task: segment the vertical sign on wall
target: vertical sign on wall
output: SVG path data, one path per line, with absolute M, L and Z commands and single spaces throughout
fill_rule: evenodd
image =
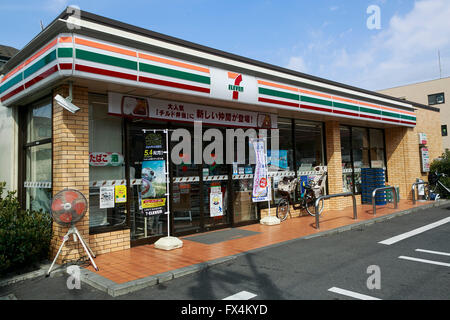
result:
M 144 158 L 142 164 L 142 169 L 141 200 L 142 212 L 146 215 L 155 215 L 165 213 L 167 212 L 167 197 L 166 164 L 167 160 L 166 145 L 166 139 L 167 131 L 148 131 L 144 132 L 145 145 L 144 154 Z

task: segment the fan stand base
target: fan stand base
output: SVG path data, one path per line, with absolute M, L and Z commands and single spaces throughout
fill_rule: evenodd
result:
M 93 256 L 95 259 L 95 255 L 90 248 L 85 242 L 75 226 L 73 225 L 72 224 L 67 233 L 63 238 L 63 241 L 46 275 L 46 277 L 48 277 L 57 259 L 61 252 L 63 247 L 71 234 L 73 234 L 74 238 L 74 242 L 75 241 L 77 236 L 82 245 L 96 271 L 99 271 L 99 269 L 96 265 L 93 259 Z

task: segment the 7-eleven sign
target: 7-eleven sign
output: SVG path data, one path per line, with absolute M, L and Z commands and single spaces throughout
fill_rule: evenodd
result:
M 227 89 L 233 92 L 232 99 L 234 100 L 238 100 L 239 98 L 239 93 L 244 92 L 244 87 L 243 87 L 240 85 L 242 81 L 242 74 L 235 73 L 231 72 L 228 72 L 228 78 L 232 80 L 232 84 L 229 84 Z

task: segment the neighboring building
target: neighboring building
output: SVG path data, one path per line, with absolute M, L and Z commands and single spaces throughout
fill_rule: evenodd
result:
M 16 122 L 17 109 L 4 107 L 0 100 L 0 150 L 17 150 L 18 147 L 17 142 L 17 120 Z M 0 152 L 0 165 L 6 169 L 0 169 L 0 182 L 6 182 L 6 186 L 7 190 L 17 190 L 17 152 Z M 3 65 L 20 50 L 8 46 L 0 45 L 0 77 L 1 77 Z
M 232 163 L 208 162 L 201 159 L 203 152 L 212 156 L 209 142 L 196 150 L 194 121 L 203 121 L 202 135 L 211 127 L 216 134 L 224 134 L 228 128 L 253 129 L 279 129 L 279 164 L 273 164 L 276 152 L 272 152 L 269 171 L 276 200 L 278 183 L 284 176 L 297 176 L 307 179 L 318 175 L 314 168 L 328 171 L 326 191 L 331 194 L 353 191 L 361 203 L 361 169 L 374 167 L 386 169 L 386 179 L 391 186 L 399 186 L 402 199 L 411 198 L 411 186 L 417 178 L 427 179 L 427 173 L 421 167 L 418 133 L 427 133 L 430 159 L 438 157 L 442 149 L 440 128 L 434 125 L 440 118 L 439 109 L 297 72 L 157 33 L 83 11 L 77 19 L 64 11 L 4 66 L 5 74 L 0 83 L 0 101 L 20 116 L 14 118 L 19 128 L 14 137 L 19 142 L 17 147 L 2 147 L 1 154 L 14 153 L 15 178 L 21 203 L 28 208 L 48 209 L 51 197 L 65 188 L 79 189 L 89 201 L 89 211 L 77 226 L 96 254 L 100 254 L 154 241 L 165 235 L 168 222 L 174 236 L 259 222 L 267 213 L 267 202 L 252 202 L 254 165 L 247 162 L 251 150 L 240 153 L 246 161 L 238 164 L 236 151 Z M 164 214 L 152 214 L 154 201 L 140 201 L 157 190 L 140 178 L 164 172 L 144 162 L 144 157 L 157 153 L 145 148 L 147 143 L 156 147 L 162 142 L 142 130 L 170 129 L 169 147 L 182 161 L 169 161 L 170 219 Z M 107 199 L 104 186 L 126 185 L 127 196 L 122 203 L 100 201 Z M 67 229 L 54 223 L 52 249 L 54 255 Z M 350 204 L 351 198 L 326 200 L 325 209 L 341 209 Z M 62 260 L 78 258 L 80 246 L 70 243 L 63 250 Z M 181 137 L 171 136 L 174 129 L 184 129 L 188 147 L 182 152 L 176 148 Z M 218 149 L 228 156 L 237 149 L 237 141 L 228 138 Z M 72 95 L 72 103 L 81 109 L 73 114 L 62 107 L 58 95 L 64 98 Z M 200 151 L 200 163 L 189 161 L 190 156 L 196 157 Z M 269 150 L 277 148 L 269 138 Z M 160 183 L 157 191 L 165 190 Z M 2 172 L 11 168 L 2 166 Z
M 19 50 L 9 46 L 5 46 L 0 44 L 0 72 L 1 72 L 3 65 L 12 57 L 16 54 Z
M 432 80 L 406 85 L 380 90 L 378 92 L 402 99 L 409 100 L 428 105 L 440 109 L 441 119 L 440 127 L 441 125 L 443 151 L 450 148 L 450 137 L 448 134 L 448 129 L 450 129 L 450 77 Z

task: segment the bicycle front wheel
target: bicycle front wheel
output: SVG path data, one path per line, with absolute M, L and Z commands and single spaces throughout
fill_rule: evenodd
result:
M 315 216 L 316 214 L 315 204 L 316 198 L 314 197 L 308 197 L 306 200 L 306 205 L 305 203 L 306 210 L 311 216 Z M 322 213 L 324 205 L 324 201 L 323 199 L 319 201 L 318 209 L 318 213 L 319 215 Z
M 282 221 L 286 220 L 287 217 L 289 212 L 289 202 L 286 200 L 288 199 L 283 199 L 278 203 L 276 211 L 276 216 Z

